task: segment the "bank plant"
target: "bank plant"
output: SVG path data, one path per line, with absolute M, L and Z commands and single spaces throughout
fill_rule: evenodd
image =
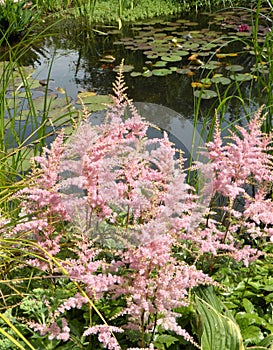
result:
M 220 125 L 216 124 L 213 140 L 206 145 L 207 164 L 196 164 L 191 171 L 197 187 L 187 183 L 188 169 L 184 169 L 184 158 L 177 153 L 166 134 L 160 139 L 147 137 L 148 123 L 140 116 L 127 96 L 121 71 L 114 84 L 113 106 L 107 109 L 104 124 L 91 126 L 88 112 L 84 109 L 83 120 L 69 138 L 61 130 L 50 147 L 44 147 L 42 155 L 34 158 L 32 170 L 24 179 L 24 185 L 9 198 L 6 209 L 1 211 L 1 271 L 0 348 L 13 349 L 15 345 L 21 349 L 179 349 L 245 349 L 260 342 L 259 350 L 270 347 L 270 327 L 264 328 L 262 335 L 256 343 L 246 342 L 234 315 L 224 304 L 223 296 L 228 287 L 217 273 L 222 268 L 232 266 L 239 271 L 270 258 L 272 235 L 272 205 L 271 188 L 272 178 L 271 135 L 261 133 L 263 118 L 260 109 L 251 119 L 247 128 L 238 127 L 227 142 L 222 139 Z M 16 210 L 8 211 L 12 203 Z

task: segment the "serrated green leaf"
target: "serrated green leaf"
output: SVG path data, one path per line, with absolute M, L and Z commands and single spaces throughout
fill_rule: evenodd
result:
M 242 330 L 242 335 L 245 342 L 255 344 L 259 343 L 263 338 L 263 333 L 262 333 L 260 328 L 256 326 L 252 325 L 247 328 Z
M 166 334 L 162 334 L 157 336 L 154 342 L 156 347 L 159 347 L 160 344 L 166 344 L 167 348 L 168 347 L 172 345 L 179 340 L 175 337 L 171 335 Z

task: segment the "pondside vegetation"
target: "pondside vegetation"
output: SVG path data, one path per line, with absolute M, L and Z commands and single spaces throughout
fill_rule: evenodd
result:
M 25 350 L 140 349 L 264 350 L 273 348 L 273 265 L 272 130 L 272 32 L 268 32 L 262 44 L 258 40 L 260 14 L 269 18 L 272 7 L 271 1 L 259 1 L 246 4 L 239 1 L 134 1 L 6 1 L 0 5 L 0 19 L 2 55 L 0 88 L 0 348 Z M 186 169 L 184 155 L 178 156 L 166 133 L 161 139 L 147 137 L 148 122 L 140 116 L 126 92 L 122 64 L 114 82 L 111 103 L 107 109 L 104 124 L 92 126 L 89 114 L 83 103 L 81 111 L 71 109 L 68 102 L 65 111 L 53 119 L 50 115 L 49 78 L 45 83 L 43 104 L 38 111 L 31 95 L 32 82 L 28 68 L 20 65 L 20 59 L 35 42 L 47 34 L 46 19 L 59 21 L 72 15 L 91 25 L 97 21 L 116 23 L 117 28 L 127 21 L 183 11 L 215 10 L 219 7 L 248 6 L 253 14 L 252 47 L 258 67 L 263 67 L 265 61 L 269 69 L 261 70 L 254 83 L 267 94 L 265 104 L 245 115 L 245 125 L 241 127 L 235 117 L 225 128 L 223 137 L 223 114 L 229 103 L 229 96 L 219 93 L 217 106 L 206 116 L 210 129 L 203 152 L 206 161 Z M 28 106 L 28 113 L 24 115 L 17 105 L 21 93 Z M 195 100 L 195 126 L 201 106 L 201 97 Z M 239 83 L 236 97 L 243 103 Z

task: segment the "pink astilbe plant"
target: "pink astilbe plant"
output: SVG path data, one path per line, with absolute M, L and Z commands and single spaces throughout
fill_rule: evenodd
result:
M 52 267 L 45 259 L 46 255 L 40 252 L 42 260 L 30 259 L 29 263 L 48 272 L 63 275 L 77 287 L 77 291 L 58 303 L 48 324 L 39 325 L 33 321 L 33 327 L 53 339 L 68 341 L 70 332 L 69 315 L 71 309 L 81 309 L 89 320 L 84 325 L 84 336 L 96 335 L 105 348 L 116 350 L 120 347 L 113 333 L 129 329 L 141 334 L 140 347 L 152 349 L 155 336 L 163 330 L 179 335 L 198 347 L 196 340 L 179 325 L 180 314 L 174 309 L 186 307 L 190 304 L 189 290 L 204 284 L 216 285 L 213 279 L 197 268 L 198 258 L 209 255 L 216 256 L 220 252 L 247 264 L 258 257 L 260 253 L 257 248 L 243 243 L 241 234 L 249 234 L 251 238 L 272 236 L 272 202 L 265 199 L 268 183 L 273 180 L 271 158 L 268 153 L 271 137 L 261 133 L 262 118 L 259 111 L 249 125 L 249 130 L 238 127 L 241 136 L 232 133 L 231 142 L 224 146 L 220 133 L 220 127 L 216 128 L 214 140 L 207 145 L 213 173 L 211 196 L 220 195 L 225 199 L 222 206 L 206 208 L 200 213 L 200 199 L 191 186 L 186 183 L 186 175 L 175 155 L 175 151 L 166 134 L 161 138 L 147 139 L 148 123 L 142 119 L 125 93 L 125 87 L 121 71 L 114 85 L 114 105 L 107 110 L 104 124 L 95 126 L 86 118 L 66 143 L 59 134 L 49 150 L 45 149 L 43 155 L 35 160 L 40 165 L 40 171 L 34 170 L 32 186 L 18 192 L 23 212 L 32 220 L 19 223 L 10 233 L 26 232 L 40 245 L 42 249 L 58 259 L 58 264 Z M 107 305 L 122 299 L 123 310 L 111 316 L 108 325 L 96 305 Z M 88 307 L 95 310 L 103 322 L 96 321 L 86 311 Z M 238 198 L 243 198 L 244 202 L 240 211 L 236 206 Z M 249 194 L 249 183 L 255 187 L 254 195 Z M 117 319 L 120 326 L 113 324 Z

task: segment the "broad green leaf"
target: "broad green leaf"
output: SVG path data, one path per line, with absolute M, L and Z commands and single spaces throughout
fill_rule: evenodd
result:
M 247 328 L 242 330 L 242 336 L 245 342 L 255 344 L 259 343 L 263 338 L 263 333 L 262 333 L 260 328 L 256 326 L 252 325 Z
M 245 311 L 251 314 L 254 313 L 254 306 L 248 299 L 244 298 L 243 301 L 243 306 L 245 309 Z
M 231 83 L 231 80 L 229 78 L 221 76 L 216 76 L 212 78 L 211 77 L 211 81 L 214 83 L 220 83 L 224 85 L 227 85 Z
M 143 77 L 151 77 L 153 75 L 152 71 L 148 70 L 145 70 L 142 74 Z
M 197 310 L 200 315 L 203 328 L 201 339 L 201 350 L 214 350 L 218 349 L 225 350 L 244 350 L 243 339 L 239 327 L 231 318 L 226 316 L 222 314 L 216 309 L 211 305 L 197 296 L 196 299 Z
M 142 75 L 142 73 L 140 72 L 131 72 L 130 75 L 132 77 L 137 77 Z
M 157 67 L 165 67 L 167 65 L 167 61 L 159 61 L 155 62 L 156 63 L 152 66 Z

